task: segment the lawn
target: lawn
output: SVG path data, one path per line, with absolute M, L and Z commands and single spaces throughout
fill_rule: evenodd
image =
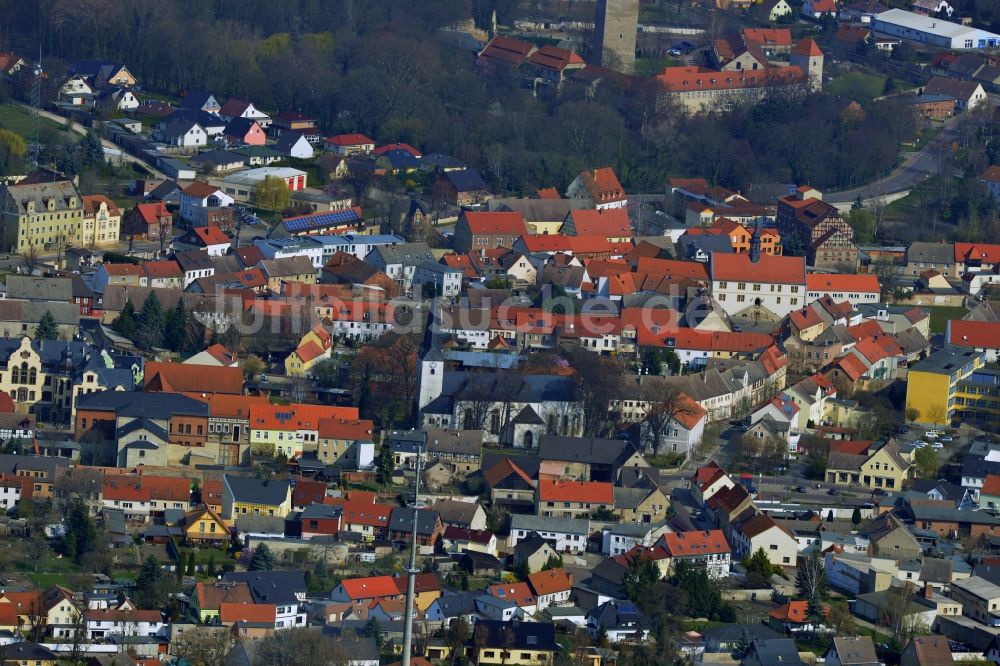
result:
M 65 587 L 69 586 L 67 578 L 65 574 L 57 573 L 39 573 L 35 574 L 29 574 L 28 577 L 34 584 L 38 588 L 43 590 L 57 585 Z
M 969 312 L 966 308 L 959 306 L 920 306 L 930 313 L 930 332 L 943 334 L 946 328 L 947 322 L 951 320 L 960 319 Z
M 668 57 L 663 58 L 636 58 L 635 65 L 635 75 L 639 77 L 651 77 L 663 71 L 665 67 L 681 66 L 686 63 L 680 58 Z
M 885 220 L 890 221 L 904 221 L 912 220 L 917 213 L 933 196 L 935 200 L 938 196 L 939 178 L 933 177 L 922 181 L 907 195 L 888 204 L 885 210 Z
M 10 130 L 26 138 L 30 138 L 33 132 L 33 119 L 30 111 L 22 107 L 13 105 L 4 104 L 0 104 L 0 127 Z M 61 129 L 60 125 L 53 121 L 44 117 L 40 119 L 40 128 L 49 128 L 55 130 Z
M 860 73 L 852 72 L 839 75 L 826 85 L 826 90 L 832 94 L 856 101 L 863 104 L 869 103 L 876 97 L 881 96 L 885 82 L 885 77 Z

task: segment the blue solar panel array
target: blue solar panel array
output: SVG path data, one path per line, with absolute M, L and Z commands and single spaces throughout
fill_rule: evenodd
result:
M 347 210 L 334 211 L 321 213 L 300 218 L 294 218 L 283 221 L 286 230 L 291 233 L 305 231 L 311 229 L 348 223 L 357 221 L 359 219 L 356 213 L 353 209 L 345 209 Z

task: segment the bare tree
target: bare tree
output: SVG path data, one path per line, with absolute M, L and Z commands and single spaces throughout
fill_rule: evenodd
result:
M 191 662 L 193 666 L 224 666 L 227 657 L 232 647 L 233 641 L 229 629 L 222 627 L 195 627 L 184 632 L 174 643 L 174 655 L 179 659 L 186 659 Z
M 890 644 L 893 650 L 898 652 L 902 650 L 913 636 L 926 633 L 929 629 L 912 612 L 914 593 L 914 587 L 910 582 L 900 587 L 889 587 L 878 606 L 880 614 L 880 622 L 890 630 Z
M 40 262 L 38 247 L 34 245 L 30 245 L 21 255 L 21 264 L 26 274 L 31 275 L 38 266 Z
M 652 381 L 648 378 L 640 384 L 639 400 L 645 405 L 644 432 L 643 446 L 651 449 L 654 455 L 660 455 L 663 436 L 673 421 L 697 413 L 698 409 L 690 398 L 683 393 L 678 386 L 661 380 Z
M 252 664 L 256 666 L 312 666 L 319 664 L 330 666 L 348 666 L 356 650 L 352 651 L 352 643 L 359 639 L 355 637 L 342 637 L 337 640 L 324 635 L 320 631 L 307 628 L 293 628 L 275 632 L 269 636 L 258 641 Z

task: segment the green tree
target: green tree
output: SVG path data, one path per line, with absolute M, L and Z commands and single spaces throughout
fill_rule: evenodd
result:
M 89 130 L 80 143 L 81 155 L 80 162 L 83 167 L 101 166 L 105 164 L 105 159 L 103 147 L 100 138 L 94 129 Z
M 379 621 L 374 617 L 370 617 L 367 621 L 362 629 L 362 634 L 366 637 L 374 639 L 375 643 L 380 651 L 384 644 L 384 635 Z
M 251 571 L 272 571 L 275 565 L 275 558 L 270 548 L 265 544 L 261 542 L 254 550 L 248 569 Z
M 743 628 L 736 641 L 732 644 L 730 654 L 734 661 L 740 662 L 746 657 L 749 652 L 751 641 L 746 628 Z
M 164 328 L 163 343 L 165 347 L 173 351 L 180 352 L 188 351 L 190 347 L 189 332 L 190 320 L 185 308 L 183 299 L 178 299 L 176 307 L 166 316 Z
M 660 571 L 654 561 L 645 557 L 638 556 L 632 558 L 622 578 L 622 588 L 627 598 L 633 601 L 638 601 L 660 578 Z
M 196 572 L 196 566 L 195 555 L 193 551 L 189 551 L 187 557 L 186 572 L 185 572 L 187 576 L 194 576 Z
M 855 240 L 860 243 L 870 243 L 875 241 L 876 220 L 874 215 L 869 211 L 865 209 L 852 209 L 847 214 L 845 219 L 854 231 L 856 236 Z
M 132 339 L 135 335 L 137 327 L 136 314 L 134 306 L 130 300 L 127 300 L 119 316 L 114 322 L 112 326 L 116 332 L 127 338 Z
M 206 566 L 206 574 L 213 577 L 216 575 L 216 569 L 215 552 L 210 552 L 208 560 Z
M 166 605 L 172 586 L 171 582 L 154 557 L 150 556 L 144 561 L 136 578 L 135 602 L 140 609 L 161 609 Z
M 451 662 L 452 665 L 456 664 L 459 656 L 464 650 L 464 646 L 471 637 L 472 633 L 468 622 L 462 617 L 458 617 L 451 621 L 445 633 L 444 638 L 445 643 L 450 649 L 452 657 Z
M 852 513 L 851 522 L 855 525 L 859 525 L 862 521 L 861 511 L 859 507 L 855 507 Z
M 0 144 L 5 146 L 11 155 L 18 158 L 22 158 L 27 152 L 27 144 L 24 138 L 12 131 L 5 129 L 0 129 Z
M 255 200 L 258 207 L 268 210 L 275 211 L 286 208 L 289 204 L 290 200 L 290 191 L 284 179 L 271 176 L 267 176 L 257 187 L 256 191 Z
M 387 442 L 383 442 L 380 448 L 379 453 L 376 459 L 376 482 L 382 485 L 387 485 L 391 483 L 393 471 L 395 467 L 391 448 Z
M 165 316 L 160 302 L 155 292 L 151 290 L 144 302 L 138 316 L 135 340 L 136 345 L 140 348 L 148 350 L 162 345 L 165 322 Z
M 822 602 L 827 599 L 829 592 L 829 585 L 825 570 L 824 562 L 818 551 L 814 550 L 808 557 L 804 559 L 797 569 L 795 585 L 797 595 L 807 600 L 810 617 L 816 620 L 820 619 L 822 615 Z
M 936 478 L 940 464 L 939 457 L 937 451 L 930 446 L 924 446 L 917 449 L 914 455 L 914 463 L 922 478 L 932 479 Z
M 754 573 L 761 577 L 766 581 L 769 580 L 774 571 L 766 552 L 761 547 L 744 561 L 744 567 L 748 573 Z
M 66 531 L 63 542 L 66 555 L 79 564 L 82 558 L 95 548 L 98 538 L 97 528 L 85 504 L 80 500 L 76 500 L 71 504 L 66 516 Z
M 35 329 L 34 334 L 35 339 L 40 340 L 57 340 L 59 336 L 58 326 L 56 320 L 49 310 L 46 310 Z

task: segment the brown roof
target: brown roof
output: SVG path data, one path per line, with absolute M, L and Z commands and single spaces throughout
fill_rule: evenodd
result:
M 518 466 L 513 462 L 506 458 L 501 460 L 484 472 L 483 476 L 488 486 L 493 487 L 502 480 L 513 474 L 521 478 L 530 485 L 534 485 L 532 479 Z
M 150 362 L 146 364 L 144 390 L 149 391 L 218 393 L 240 395 L 243 391 L 244 372 L 239 367 L 218 367 L 207 373 L 201 366 L 164 362 Z
M 918 636 L 911 639 L 911 644 L 917 664 L 921 666 L 949 666 L 956 663 L 949 646 L 947 636 Z

